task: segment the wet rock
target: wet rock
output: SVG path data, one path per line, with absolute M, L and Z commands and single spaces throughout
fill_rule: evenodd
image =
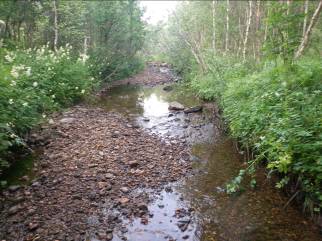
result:
M 148 211 L 148 205 L 145 203 L 140 203 L 137 205 L 140 210 L 144 211 Z
M 181 104 L 177 102 L 171 102 L 170 104 L 169 102 L 169 106 L 168 109 L 171 110 L 177 111 L 184 110 L 184 106 Z
M 10 192 L 14 192 L 18 190 L 20 187 L 19 185 L 12 185 L 8 187 L 8 189 Z
M 181 238 L 185 240 L 188 239 L 189 239 L 189 235 L 186 235 Z
M 106 237 L 106 240 L 109 241 L 113 239 L 113 234 L 112 233 L 108 233 Z
M 149 118 L 145 117 L 143 117 L 142 120 L 146 122 L 149 122 L 151 120 Z
M 168 92 L 173 90 L 173 87 L 169 85 L 170 86 L 167 86 L 163 87 L 163 90 Z
M 203 107 L 201 106 L 196 106 L 194 107 L 188 108 L 184 110 L 184 112 L 185 114 L 199 112 L 203 110 Z

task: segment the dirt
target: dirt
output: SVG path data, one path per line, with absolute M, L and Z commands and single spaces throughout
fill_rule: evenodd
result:
M 126 228 L 122 224 L 122 219 L 140 217 L 142 224 L 147 224 L 152 215 L 147 208 L 152 196 L 143 190 L 160 191 L 167 184 L 178 180 L 189 172 L 191 168 L 187 151 L 184 141 L 167 139 L 167 143 L 156 135 L 145 132 L 130 120 L 117 113 L 109 112 L 99 108 L 80 106 L 76 106 L 61 115 L 54 118 L 53 123 L 42 132 L 46 134 L 46 145 L 42 154 L 36 164 L 38 176 L 29 185 L 13 186 L 2 192 L 0 199 L 1 203 L 0 224 L 0 238 L 7 241 L 26 240 L 113 240 L 113 232 L 119 231 L 126 234 Z M 141 78 L 160 67 L 152 67 L 140 75 L 124 81 L 132 83 L 156 84 L 166 81 L 166 73 L 161 79 L 157 73 L 153 78 Z M 41 137 L 42 133 L 35 137 Z M 126 238 L 119 235 L 122 239 Z

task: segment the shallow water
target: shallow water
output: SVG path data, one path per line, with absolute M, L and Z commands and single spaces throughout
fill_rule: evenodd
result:
M 245 191 L 237 195 L 228 196 L 224 191 L 225 186 L 239 171 L 243 166 L 243 157 L 236 150 L 231 140 L 221 133 L 213 114 L 213 105 L 206 104 L 202 113 L 185 114 L 181 112 L 170 112 L 168 108 L 170 101 L 177 101 L 189 108 L 203 103 L 188 91 L 175 87 L 173 91 L 167 92 L 163 90 L 163 86 L 151 87 L 124 86 L 114 88 L 96 104 L 108 110 L 121 113 L 148 132 L 157 134 L 166 140 L 172 137 L 186 141 L 189 147 L 193 164 L 193 174 L 179 182 L 171 184 L 157 195 L 152 190 L 137 190 L 154 196 L 153 200 L 149 205 L 148 209 L 153 216 L 149 218 L 148 224 L 142 224 L 140 219 L 128 220 L 124 219 L 123 222 L 127 232 L 115 230 L 113 241 L 121 240 L 124 236 L 131 241 L 159 241 L 163 240 L 218 241 L 232 240 L 251 241 L 299 240 L 304 241 L 313 241 L 322 240 L 319 229 L 295 207 L 291 205 L 284 209 L 282 208 L 289 199 L 274 188 L 272 181 L 266 178 L 264 170 L 259 170 L 257 176 L 258 185 L 255 190 L 248 188 L 247 182 L 244 185 Z M 33 158 L 29 157 L 27 161 L 17 162 L 17 166 L 7 171 L 6 176 L 10 184 L 15 184 L 20 182 L 18 177 L 26 175 L 33 176 Z M 183 224 L 187 224 L 183 232 L 179 226 Z M 172 138 L 172 143 L 176 142 Z
M 257 188 L 253 190 L 247 187 L 245 182 L 245 191 L 237 195 L 229 196 L 224 191 L 225 184 L 235 176 L 243 166 L 243 158 L 235 149 L 232 141 L 221 133 L 219 128 L 214 124 L 212 108 L 205 108 L 203 113 L 184 114 L 183 112 L 177 112 L 171 113 L 168 109 L 169 103 L 175 100 L 188 107 L 199 105 L 202 103 L 190 93 L 177 88 L 169 92 L 163 91 L 163 86 L 151 87 L 124 86 L 114 88 L 99 102 L 106 110 L 120 112 L 124 114 L 146 130 L 162 137 L 174 137 L 186 140 L 190 146 L 191 158 L 194 164 L 194 174 L 182 181 L 171 185 L 171 193 L 164 190 L 149 204 L 149 210 L 153 215 L 147 225 L 140 223 L 140 219 L 124 220 L 127 231 L 125 235 L 128 240 L 152 241 L 165 240 L 191 240 L 195 241 L 226 240 L 254 240 L 258 241 L 277 240 L 294 240 L 309 241 L 322 240 L 319 230 L 295 207 L 289 206 L 284 210 L 283 206 L 288 200 L 285 196 L 276 190 L 270 180 L 266 178 L 264 170 L 260 170 L 257 175 Z M 182 222 L 188 222 L 188 227 L 183 233 L 178 226 Z M 113 240 L 121 240 L 122 235 L 116 232 Z M 181 217 L 177 215 L 180 209 L 185 214 Z

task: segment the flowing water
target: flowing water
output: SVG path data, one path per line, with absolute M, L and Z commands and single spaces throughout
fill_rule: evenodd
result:
M 190 93 L 177 88 L 169 92 L 164 91 L 163 86 L 151 87 L 125 86 L 114 88 L 102 99 L 101 103 L 106 110 L 120 112 L 135 121 L 147 131 L 158 134 L 162 137 L 172 137 L 184 139 L 188 143 L 192 157 L 194 168 L 193 174 L 180 182 L 171 185 L 154 198 L 153 202 L 149 206 L 149 211 L 154 215 L 149 220 L 148 224 L 141 224 L 139 219 L 129 220 L 124 220 L 127 229 L 126 236 L 128 240 L 139 241 L 180 240 L 208 241 L 213 240 L 234 240 L 257 241 L 294 240 L 309 241 L 322 240 L 319 230 L 295 207 L 289 205 L 286 209 L 282 209 L 288 199 L 273 187 L 273 181 L 266 178 L 264 170 L 260 170 L 257 175 L 258 188 L 250 189 L 245 182 L 245 191 L 237 195 L 230 196 L 225 193 L 224 188 L 227 182 L 233 178 L 243 166 L 243 157 L 235 149 L 232 141 L 220 132 L 218 120 L 214 118 L 214 110 L 212 105 L 206 105 L 202 113 L 185 114 L 181 112 L 169 112 L 168 107 L 170 102 L 175 100 L 187 107 L 203 104 Z M 119 235 L 115 234 L 113 240 L 121 240 Z M 184 232 L 178 227 L 185 225 Z
M 147 224 L 142 224 L 139 219 L 129 220 L 123 219 L 124 227 L 127 232 L 115 231 L 113 241 L 121 240 L 124 236 L 131 241 L 187 240 L 200 241 L 222 240 L 261 241 L 290 240 L 313 241 L 322 240 L 319 229 L 295 207 L 291 205 L 283 208 L 288 199 L 273 187 L 273 182 L 265 176 L 265 170 L 259 170 L 257 176 L 258 186 L 254 189 L 249 188 L 246 182 L 244 186 L 246 191 L 232 196 L 227 195 L 224 190 L 226 183 L 234 177 L 244 165 L 244 157 L 237 152 L 231 140 L 221 132 L 219 120 L 214 115 L 214 105 L 203 103 L 187 91 L 183 91 L 176 87 L 170 92 L 163 91 L 163 86 L 149 87 L 123 86 L 114 88 L 101 99 L 98 105 L 109 111 L 120 112 L 140 126 L 146 131 L 157 134 L 161 137 L 174 143 L 177 138 L 186 141 L 191 153 L 191 160 L 193 164 L 193 173 L 179 182 L 171 184 L 158 194 L 150 190 L 136 190 L 154 195 L 153 201 L 149 205 L 149 212 L 153 214 Z M 205 108 L 202 113 L 169 112 L 168 107 L 171 101 L 177 101 L 187 107 L 204 104 Z M 25 167 L 16 167 L 14 172 L 7 172 L 10 183 L 14 183 L 18 176 L 33 174 L 31 170 L 32 159 L 28 159 Z

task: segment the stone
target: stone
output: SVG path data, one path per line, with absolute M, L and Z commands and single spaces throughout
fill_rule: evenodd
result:
M 119 203 L 121 204 L 125 204 L 129 202 L 129 199 L 125 197 L 123 197 L 119 199 Z
M 63 118 L 59 120 L 60 123 L 64 123 L 68 124 L 73 122 L 77 119 L 73 118 Z
M 138 162 L 134 160 L 135 161 L 129 161 L 128 163 L 131 168 L 134 168 L 138 166 L 140 164 Z
M 38 228 L 39 227 L 38 223 L 32 223 L 32 222 L 28 224 L 28 230 L 31 231 L 32 231 Z
M 19 212 L 22 208 L 20 205 L 15 205 L 17 206 L 14 206 L 10 208 L 9 207 L 8 213 L 9 215 L 13 215 Z
M 120 190 L 124 193 L 128 193 L 129 191 L 130 190 L 126 187 L 121 187 Z
M 184 110 L 185 115 L 186 114 L 190 113 L 199 112 L 203 110 L 203 107 L 201 106 L 197 106 L 189 108 L 188 108 Z
M 8 189 L 10 192 L 14 192 L 18 190 L 20 187 L 19 185 L 12 185 L 8 187 Z
M 140 203 L 137 205 L 139 209 L 143 211 L 147 211 L 148 209 L 148 205 L 145 203 Z
M 162 88 L 164 89 L 163 90 L 168 92 L 173 90 L 173 87 L 171 86 L 166 86 Z
M 171 102 L 170 104 L 169 102 L 169 106 L 168 109 L 171 110 L 177 111 L 184 110 L 184 106 L 181 104 L 177 102 Z

